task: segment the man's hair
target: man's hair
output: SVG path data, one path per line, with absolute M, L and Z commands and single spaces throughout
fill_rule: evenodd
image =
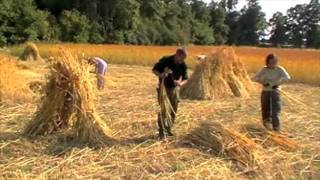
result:
M 185 48 L 181 47 L 182 48 L 179 48 L 176 50 L 176 54 L 179 55 L 183 55 L 187 56 L 187 50 Z
M 275 60 L 275 62 L 278 62 L 278 57 L 274 54 L 273 53 L 268 55 L 267 54 L 266 60 L 266 64 L 269 64 L 271 60 Z

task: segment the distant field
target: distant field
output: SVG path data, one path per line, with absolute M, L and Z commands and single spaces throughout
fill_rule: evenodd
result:
M 316 85 L 320 85 L 320 50 L 316 50 L 290 49 L 268 48 L 242 47 L 233 47 L 238 55 L 243 61 L 247 67 L 248 71 L 252 73 L 255 72 L 264 65 L 265 56 L 270 53 L 275 53 L 279 56 L 281 60 L 280 64 L 288 69 L 289 73 L 292 75 L 294 82 L 301 82 Z M 169 55 L 173 53 L 177 47 L 171 46 L 143 46 L 121 45 L 99 45 L 77 44 L 37 44 L 39 48 L 41 55 L 45 57 L 54 56 L 60 47 L 68 48 L 69 49 L 80 56 L 84 55 L 85 57 L 92 56 L 100 56 L 108 60 L 109 63 L 116 64 L 141 65 L 146 66 L 151 66 L 161 57 L 165 55 Z M 188 48 L 189 52 L 188 63 L 191 68 L 195 66 L 194 56 L 201 54 L 208 54 L 218 48 L 218 46 L 190 46 Z M 15 55 L 21 54 L 24 46 L 15 46 L 10 48 L 11 53 Z

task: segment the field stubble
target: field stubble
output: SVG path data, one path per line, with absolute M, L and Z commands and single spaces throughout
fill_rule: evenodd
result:
M 110 65 L 107 81 L 107 89 L 99 94 L 98 105 L 98 111 L 113 131 L 113 137 L 118 141 L 114 145 L 100 149 L 92 149 L 70 144 L 62 132 L 52 136 L 28 139 L 21 136 L 20 132 L 31 119 L 33 114 L 36 110 L 39 98 L 32 99 L 20 104 L 2 104 L 0 110 L 0 178 L 10 178 L 29 179 L 33 178 L 42 179 L 74 178 L 81 179 L 97 178 L 114 179 L 177 179 L 181 178 L 192 179 L 245 179 L 249 178 L 266 179 L 302 179 L 309 178 L 318 179 L 320 175 L 320 121 L 320 114 L 313 109 L 320 109 L 320 89 L 302 84 L 292 84 L 285 87 L 285 91 L 300 99 L 311 108 L 288 101 L 284 98 L 283 117 L 282 122 L 284 131 L 301 146 L 297 151 L 287 151 L 276 145 L 269 145 L 264 147 L 263 161 L 260 162 L 261 166 L 252 172 L 247 169 L 240 169 L 229 159 L 214 155 L 197 148 L 186 146 L 181 143 L 185 136 L 190 132 L 201 122 L 207 120 L 221 123 L 227 126 L 240 131 L 248 124 L 255 125 L 260 123 L 259 106 L 259 96 L 257 92 L 248 99 L 228 98 L 212 101 L 194 101 L 186 100 L 182 102 L 175 127 L 176 137 L 165 142 L 156 141 L 156 115 L 158 111 L 155 89 L 158 83 L 156 78 L 152 76 L 150 68 L 138 66 L 118 65 Z M 29 78 L 26 72 L 38 74 L 40 79 L 43 75 L 43 65 L 35 65 L 19 72 L 25 74 L 23 84 L 27 84 L 35 78 Z M 257 136 L 254 140 L 262 145 L 265 140 Z M 242 132 L 248 135 L 253 132 Z

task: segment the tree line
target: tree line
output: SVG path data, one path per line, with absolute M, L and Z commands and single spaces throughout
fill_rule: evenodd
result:
M 247 0 L 247 5 L 239 11 L 235 8 L 239 0 L 227 0 L 213 1 L 207 4 L 200 0 L 63 0 L 0 0 L 0 46 L 31 41 L 90 43 L 102 43 L 148 45 L 183 45 L 187 44 L 208 45 L 219 45 L 223 44 L 236 45 L 266 45 L 320 48 L 320 7 L 319 0 L 312 0 L 307 4 L 302 4 L 289 8 L 286 14 L 276 12 L 268 22 L 258 0 Z

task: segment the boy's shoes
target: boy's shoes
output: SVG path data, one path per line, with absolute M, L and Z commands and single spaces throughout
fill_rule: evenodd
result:
M 272 127 L 270 122 L 265 121 L 264 120 L 263 125 L 267 130 L 272 130 Z

